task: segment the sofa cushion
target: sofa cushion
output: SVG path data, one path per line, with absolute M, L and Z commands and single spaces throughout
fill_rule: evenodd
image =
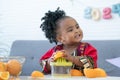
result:
M 23 66 L 23 70 L 21 75 L 30 75 L 32 71 L 37 70 L 43 71 L 42 70 L 42 69 L 39 63 L 39 60 L 42 55 L 49 49 L 54 46 L 56 45 L 54 44 L 50 44 L 49 41 L 45 40 L 17 40 L 13 42 L 10 53 L 11 56 L 25 56 L 26 58 L 25 64 Z M 102 68 L 106 71 L 109 76 L 120 76 L 120 68 L 117 67 L 107 62 L 106 59 L 116 58 L 116 57 L 120 56 L 120 48 L 119 50 L 120 45 L 120 41 L 118 40 L 85 40 L 85 42 L 87 42 L 93 45 L 98 51 L 98 67 Z
M 26 60 L 23 66 L 23 70 L 21 74 L 22 75 L 29 75 L 33 72 L 31 71 L 38 70 L 42 71 L 42 69 L 39 63 L 39 60 L 42 55 L 50 48 L 56 44 L 51 44 L 47 41 L 41 40 L 42 41 L 36 40 L 31 41 L 33 40 L 17 40 L 13 42 L 10 53 L 10 56 L 25 56 L 26 58 Z
M 109 76 L 120 76 L 120 68 L 117 67 L 112 64 L 110 64 L 110 63 L 106 61 L 106 59 L 110 59 L 120 57 L 120 48 L 119 50 L 120 44 L 120 40 L 95 40 L 97 41 L 94 40 L 92 41 L 86 41 L 92 44 L 97 50 L 98 52 L 98 67 L 102 68 L 106 71 Z

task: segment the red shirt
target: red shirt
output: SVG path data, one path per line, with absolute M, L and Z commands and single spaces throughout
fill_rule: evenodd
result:
M 94 68 L 98 67 L 97 66 L 97 51 L 91 44 L 87 43 L 85 44 L 87 45 L 85 45 L 83 54 L 81 53 L 80 49 L 82 45 L 82 44 L 79 45 L 77 49 L 78 55 L 78 56 L 85 55 L 86 56 L 90 56 L 93 60 L 94 64 Z M 63 45 L 61 44 L 59 45 L 58 45 L 52 48 L 45 53 L 40 59 L 40 61 L 47 59 L 51 57 L 54 51 L 55 52 L 57 50 L 62 50 L 63 49 Z

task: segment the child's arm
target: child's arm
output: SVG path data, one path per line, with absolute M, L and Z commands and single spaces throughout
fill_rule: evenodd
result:
M 76 65 L 80 67 L 83 67 L 83 64 L 80 60 L 80 56 L 71 56 L 70 61 Z
M 80 60 L 80 56 L 72 56 L 71 54 L 67 53 L 66 54 L 64 50 L 64 52 L 63 57 L 69 61 L 70 61 L 74 64 L 80 67 L 83 67 L 83 65 L 81 61 Z
M 77 66 L 83 68 L 94 68 L 93 61 L 93 59 L 91 57 L 87 56 L 70 56 L 67 58 L 66 59 L 70 61 Z
M 40 58 L 40 63 L 42 67 L 42 71 L 47 74 L 49 74 L 51 70 L 50 71 L 50 66 L 49 62 L 52 55 L 54 51 L 53 48 L 49 50 Z
M 96 68 L 97 68 L 97 61 L 98 55 L 97 57 L 98 53 L 95 47 L 94 47 L 90 44 L 88 42 L 84 52 L 84 54 L 90 61 L 92 65 L 93 63 L 93 67 Z
M 88 56 L 72 56 L 72 61 L 75 65 L 86 68 L 94 68 L 94 66 L 93 62 L 94 62 L 92 58 Z
M 72 56 L 69 54 L 65 53 L 65 56 L 64 57 L 68 60 L 72 62 L 76 65 L 80 67 L 89 68 L 96 68 L 97 66 L 97 51 L 94 47 L 89 44 L 88 43 L 85 49 L 84 54 L 85 55 L 76 56 Z

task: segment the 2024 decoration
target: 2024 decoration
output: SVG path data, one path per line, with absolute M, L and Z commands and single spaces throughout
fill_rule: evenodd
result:
M 87 7 L 84 11 L 84 18 L 88 19 L 99 20 L 100 20 L 101 16 L 103 19 L 111 19 L 113 15 L 112 13 L 117 14 L 118 14 L 120 18 L 120 4 L 119 2 L 118 4 L 112 5 L 112 8 L 108 7 L 106 7 L 102 10 L 102 14 L 101 15 L 100 9 L 96 8 Z

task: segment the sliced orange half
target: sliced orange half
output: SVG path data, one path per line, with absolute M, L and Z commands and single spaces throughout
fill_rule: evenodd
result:
M 55 55 L 54 56 L 54 60 L 55 60 L 63 56 L 63 52 L 61 51 L 57 51 Z
M 10 75 L 8 71 L 4 71 L 6 72 L 0 72 L 0 79 L 4 80 L 8 80 Z
M 70 70 L 71 76 L 83 76 L 83 74 L 80 70 L 74 69 L 72 69 Z
M 95 69 L 97 73 L 97 77 L 106 77 L 107 75 L 106 71 L 104 69 L 100 68 L 97 68 Z
M 4 62 L 0 62 L 0 71 L 2 72 L 7 70 L 7 67 L 5 63 Z
M 31 77 L 44 77 L 44 74 L 41 72 L 36 70 L 31 73 Z

